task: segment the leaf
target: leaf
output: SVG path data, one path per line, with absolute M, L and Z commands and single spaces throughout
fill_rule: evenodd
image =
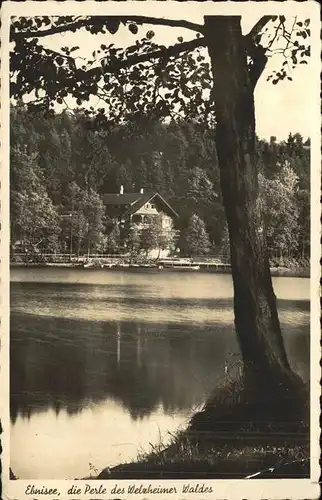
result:
M 115 34 L 118 31 L 120 23 L 120 21 L 119 20 L 111 19 L 106 22 L 107 31 L 108 30 L 111 34 Z
M 138 32 L 138 26 L 136 24 L 132 23 L 128 26 L 130 32 L 133 34 L 137 34 Z
M 133 53 L 137 51 L 137 49 L 136 45 L 132 46 L 131 46 L 126 49 L 126 52 L 129 54 Z

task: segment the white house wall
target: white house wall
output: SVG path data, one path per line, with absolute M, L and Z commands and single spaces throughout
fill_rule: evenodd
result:
M 162 215 L 162 229 L 166 230 L 170 230 L 169 231 L 173 229 L 173 221 L 171 217 L 164 214 L 160 214 Z
M 140 209 L 132 215 L 132 220 L 139 226 L 145 225 L 144 224 L 144 218 L 142 222 L 142 220 L 136 220 L 136 216 L 144 217 L 145 216 L 159 216 L 161 217 L 161 221 L 162 229 L 166 231 L 170 231 L 173 230 L 174 225 L 173 220 L 170 216 L 167 215 L 162 212 L 160 212 L 155 208 L 145 207 L 143 207 Z
M 153 202 L 148 202 L 140 208 L 136 213 L 138 215 L 150 215 L 154 216 L 159 214 L 160 213 L 157 209 Z

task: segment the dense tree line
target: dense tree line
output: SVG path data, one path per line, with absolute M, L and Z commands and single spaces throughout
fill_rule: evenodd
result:
M 44 252 L 57 251 L 78 253 L 105 252 L 112 253 L 118 251 L 122 240 L 131 251 L 147 250 L 156 242 L 162 249 L 167 244 L 158 233 L 158 227 L 139 236 L 135 227 L 127 228 L 126 234 L 114 225 L 108 224 L 102 194 L 109 192 L 118 192 L 122 184 L 126 192 L 138 192 L 142 187 L 147 192 L 157 191 L 166 198 L 180 215 L 181 236 L 178 243 L 185 254 L 191 255 L 220 250 L 228 254 L 228 235 L 220 191 L 218 162 L 212 130 L 203 124 L 185 121 L 163 123 L 157 120 L 151 121 L 130 122 L 125 125 L 102 127 L 81 111 L 64 112 L 50 117 L 39 114 L 30 114 L 22 104 L 11 109 L 11 242 L 24 241 L 32 249 L 38 248 Z M 309 220 L 310 158 L 309 140 L 305 142 L 298 133 L 284 142 L 257 140 L 257 158 L 260 174 L 261 199 L 265 214 L 264 224 L 271 255 L 280 256 L 305 257 L 309 255 Z

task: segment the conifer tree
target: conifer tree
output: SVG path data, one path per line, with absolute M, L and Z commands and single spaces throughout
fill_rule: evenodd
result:
M 208 253 L 210 249 L 210 242 L 208 234 L 206 230 L 204 222 L 194 213 L 189 220 L 187 227 L 182 231 L 180 246 L 182 251 L 184 255 L 190 256 L 194 256 L 203 255 Z

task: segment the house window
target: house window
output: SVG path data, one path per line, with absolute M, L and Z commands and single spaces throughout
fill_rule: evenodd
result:
M 152 209 L 155 209 L 155 207 L 156 209 L 155 204 L 151 203 L 151 205 L 150 205 Z
M 132 220 L 134 223 L 141 223 L 141 215 L 133 215 Z

